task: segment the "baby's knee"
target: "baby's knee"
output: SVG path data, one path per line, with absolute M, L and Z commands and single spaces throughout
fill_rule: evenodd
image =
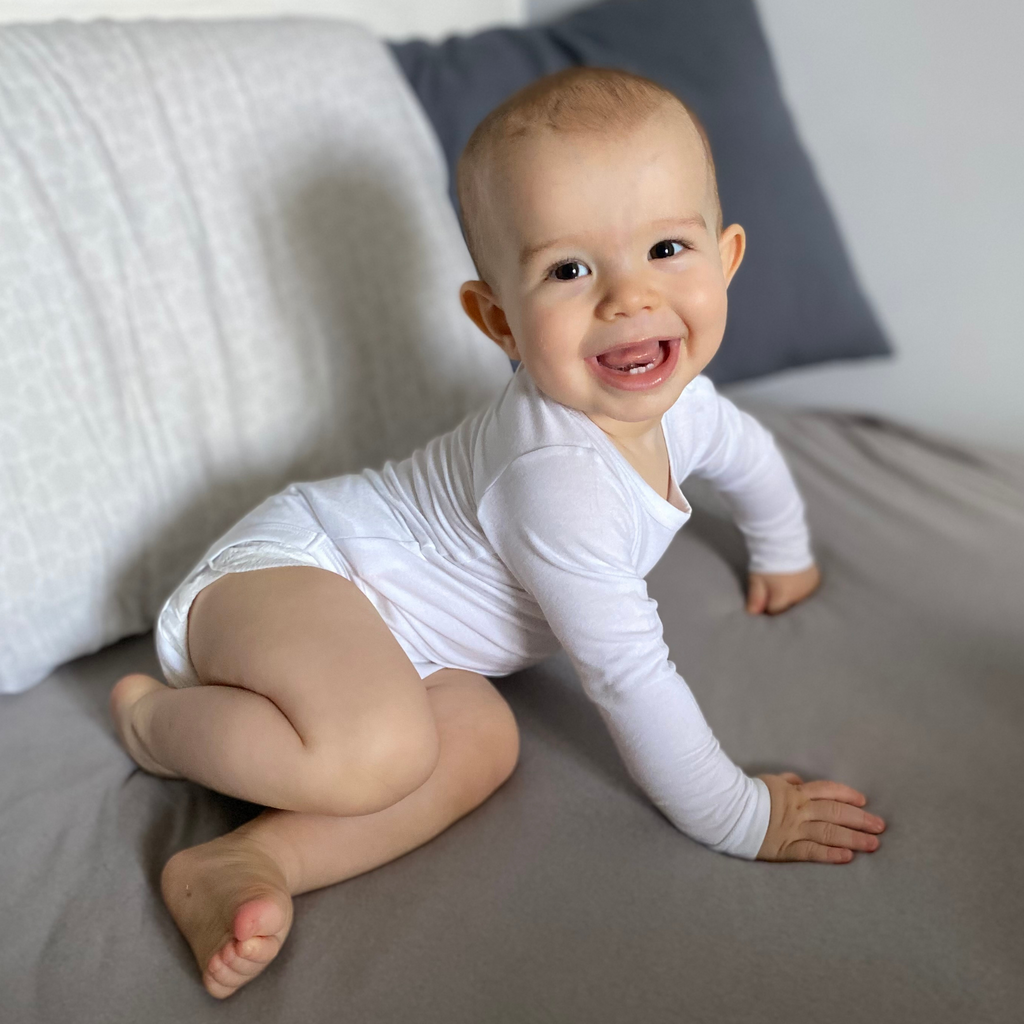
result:
M 461 738 L 463 752 L 459 758 L 461 779 L 460 800 L 468 807 L 475 807 L 484 801 L 510 777 L 518 762 L 520 750 L 520 735 L 513 712 L 502 696 L 488 683 L 488 692 L 472 724 Z
M 439 738 L 432 716 L 423 717 L 407 716 L 404 721 L 396 716 L 383 722 L 369 723 L 348 740 L 344 748 L 323 746 L 310 752 L 315 768 L 309 773 L 310 807 L 308 812 L 344 816 L 370 814 L 394 805 L 424 784 L 436 768 L 440 754 Z

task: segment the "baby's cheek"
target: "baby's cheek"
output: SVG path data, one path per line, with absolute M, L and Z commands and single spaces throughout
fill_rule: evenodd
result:
M 563 308 L 538 305 L 525 312 L 522 321 L 523 344 L 529 349 L 540 352 L 551 358 L 556 358 L 566 350 L 572 348 L 574 339 L 578 341 L 579 330 L 574 324 L 572 315 Z
M 691 334 L 709 332 L 724 329 L 727 307 L 726 291 L 722 282 L 709 273 L 704 273 L 699 276 L 695 275 L 688 284 L 683 299 L 682 317 L 689 327 Z

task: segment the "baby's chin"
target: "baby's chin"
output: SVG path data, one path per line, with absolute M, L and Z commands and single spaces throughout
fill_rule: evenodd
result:
M 591 409 L 585 411 L 590 418 L 601 417 L 623 423 L 638 424 L 660 418 L 672 407 L 691 379 L 677 373 L 654 391 L 643 393 L 626 393 L 602 394 L 599 399 L 591 404 Z

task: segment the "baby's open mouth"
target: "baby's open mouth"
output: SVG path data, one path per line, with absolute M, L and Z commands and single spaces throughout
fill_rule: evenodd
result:
M 651 371 L 664 362 L 668 354 L 668 339 L 654 338 L 619 346 L 598 355 L 597 360 L 603 367 L 616 372 L 638 375 Z
M 656 390 L 673 375 L 678 364 L 681 342 L 679 337 L 655 337 L 615 346 L 585 360 L 594 376 L 605 385 L 618 391 L 633 392 L 644 392 Z

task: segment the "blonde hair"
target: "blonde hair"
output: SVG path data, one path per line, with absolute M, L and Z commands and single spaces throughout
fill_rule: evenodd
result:
M 706 130 L 696 114 L 670 91 L 647 78 L 621 70 L 605 68 L 574 67 L 543 77 L 518 91 L 491 112 L 477 126 L 461 154 L 456 171 L 456 187 L 465 239 L 478 273 L 485 280 L 480 212 L 485 192 L 484 165 L 503 146 L 541 132 L 601 134 L 615 131 L 625 133 L 640 127 L 659 111 L 676 107 L 686 115 L 702 140 L 708 177 L 716 213 L 715 234 L 721 231 L 722 217 L 714 163 Z

